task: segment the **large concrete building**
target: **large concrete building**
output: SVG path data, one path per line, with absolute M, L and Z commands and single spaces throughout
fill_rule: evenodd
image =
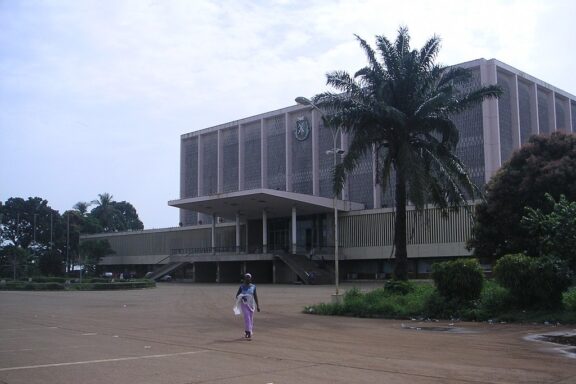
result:
M 394 205 L 390 189 L 383 190 L 377 181 L 374 156 L 366 156 L 349 176 L 341 194 L 334 199 L 331 176 L 340 151 L 346 151 L 349 139 L 342 132 L 323 127 L 320 113 L 312 108 L 297 105 L 181 135 L 180 197 L 168 204 L 180 209 L 181 227 L 170 229 L 88 236 L 83 239 L 107 238 L 117 253 L 102 260 L 110 268 L 151 269 L 168 264 L 164 271 L 185 265 L 184 274 L 198 281 L 237 281 L 239 275 L 247 269 L 259 271 L 260 281 L 281 282 L 299 279 L 307 283 L 310 275 L 319 280 L 325 270 L 329 277 L 335 250 L 335 230 L 337 226 L 340 274 L 342 278 L 381 278 L 391 271 Z M 505 92 L 499 100 L 488 100 L 478 107 L 454 117 L 461 136 L 457 151 L 476 185 L 483 186 L 513 152 L 534 134 L 548 134 L 557 130 L 576 132 L 576 97 L 496 60 L 480 59 L 460 64 L 471 71 L 475 84 L 499 84 Z M 433 260 L 470 255 L 464 245 L 470 234 L 471 220 L 469 209 L 451 213 L 447 220 L 442 218 L 438 209 L 431 208 L 420 214 L 410 210 L 408 217 L 409 244 L 408 253 L 413 274 L 428 273 Z

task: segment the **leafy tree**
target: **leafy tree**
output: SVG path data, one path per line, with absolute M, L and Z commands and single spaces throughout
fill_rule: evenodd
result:
M 0 249 L 0 276 L 5 277 L 18 278 L 24 275 L 29 269 L 32 264 L 31 254 L 22 248 L 13 245 L 9 245 Z
M 562 293 L 569 288 L 571 280 L 571 274 L 567 265 L 564 261 L 550 257 L 531 257 L 521 253 L 505 255 L 498 260 L 494 268 L 494 277 L 499 284 L 509 290 L 513 298 L 515 305 L 521 308 L 548 309 L 560 307 L 562 302 Z
M 576 202 L 569 202 L 564 195 L 561 195 L 558 203 L 548 192 L 545 196 L 547 203 L 553 208 L 546 214 L 543 209 L 526 208 L 526 214 L 521 220 L 522 226 L 527 229 L 530 239 L 533 239 L 538 246 L 538 256 L 552 256 L 560 259 L 568 263 L 572 271 L 576 271 Z
M 347 174 L 355 168 L 361 158 L 375 151 L 378 159 L 379 181 L 385 189 L 389 178 L 394 177 L 395 208 L 396 206 L 394 243 L 395 249 L 395 277 L 402 280 L 407 279 L 407 254 L 406 207 L 409 200 L 420 210 L 429 202 L 443 208 L 456 207 L 475 194 L 474 187 L 461 162 L 454 153 L 460 135 L 452 119 L 454 115 L 476 105 L 486 98 L 497 97 L 502 93 L 498 86 L 489 86 L 472 89 L 470 72 L 462 68 L 441 66 L 435 63 L 441 40 L 435 36 L 428 40 L 420 50 L 411 50 L 408 28 L 399 28 L 395 43 L 382 36 L 376 36 L 376 51 L 364 40 L 356 36 L 368 60 L 368 65 L 356 72 L 353 76 L 341 70 L 327 74 L 327 82 L 336 92 L 327 92 L 315 95 L 310 103 L 325 111 L 325 123 L 334 128 L 339 127 L 351 134 L 351 142 L 343 162 L 336 168 L 334 176 L 334 188 L 336 193 L 341 190 Z
M 87 212 L 88 214 L 88 209 L 91 204 L 92 203 L 85 202 L 79 201 L 81 202 L 77 202 L 73 207 L 75 210 L 79 212 L 82 216 L 86 216 Z
M 534 136 L 516 152 L 512 156 L 491 179 L 486 188 L 486 200 L 476 207 L 476 218 L 468 248 L 474 249 L 475 256 L 481 258 L 497 258 L 506 254 L 525 252 L 532 255 L 538 254 L 539 245 L 537 239 L 531 237 L 527 228 L 520 224 L 526 208 L 543 209 L 547 204 L 544 194 L 549 193 L 554 199 L 558 199 L 562 193 L 570 201 L 576 201 L 576 135 L 559 132 L 555 132 L 549 136 Z
M 83 241 L 80 245 L 79 250 L 82 257 L 84 266 L 87 271 L 91 273 L 94 273 L 98 264 L 104 256 L 111 255 L 115 253 L 112 249 L 108 241 L 109 240 L 89 240 Z
M 104 192 L 103 194 L 99 194 L 99 200 L 94 200 L 93 203 L 97 205 L 90 213 L 90 216 L 97 219 L 104 232 L 114 232 L 132 230 L 139 230 L 144 228 L 143 224 L 139 219 L 136 209 L 129 203 L 125 201 L 119 202 L 113 201 L 113 195 Z
M 49 245 L 51 240 L 53 241 L 61 231 L 61 218 L 58 211 L 54 210 L 48 206 L 48 202 L 38 197 L 30 197 L 26 200 L 19 198 L 9 198 L 1 208 L 2 221 L 0 227 L 0 244 L 5 243 L 24 248 L 28 248 L 35 238 L 37 243 Z

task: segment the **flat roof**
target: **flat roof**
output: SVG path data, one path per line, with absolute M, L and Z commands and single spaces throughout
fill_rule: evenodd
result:
M 265 209 L 268 218 L 291 216 L 292 208 L 296 207 L 297 215 L 306 215 L 333 212 L 335 203 L 338 210 L 346 212 L 365 209 L 364 204 L 341 200 L 316 196 L 291 192 L 268 189 L 254 189 L 249 190 L 195 197 L 173 200 L 168 202 L 169 206 L 185 209 L 210 215 L 214 215 L 228 219 L 235 219 L 237 212 L 243 219 L 257 219 L 262 217 L 262 213 Z

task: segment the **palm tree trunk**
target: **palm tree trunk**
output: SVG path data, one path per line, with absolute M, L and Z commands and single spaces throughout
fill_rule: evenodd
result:
M 405 177 L 402 172 L 397 169 L 396 172 L 396 185 L 395 194 L 396 202 L 395 225 L 394 239 L 395 255 L 395 264 L 394 277 L 399 280 L 407 280 L 408 276 L 407 265 L 408 267 L 407 254 L 406 219 L 406 198 L 407 194 Z

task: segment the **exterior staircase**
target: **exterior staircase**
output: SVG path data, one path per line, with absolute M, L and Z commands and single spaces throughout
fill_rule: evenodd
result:
M 327 265 L 322 268 L 315 262 L 310 260 L 307 256 L 299 254 L 276 254 L 275 256 L 281 260 L 301 279 L 304 284 L 329 284 L 333 283 L 334 279 L 333 275 L 327 267 Z
M 149 279 L 157 281 L 158 280 L 164 276 L 175 270 L 188 263 L 189 262 L 171 262 L 154 271 L 151 275 L 148 276 Z

